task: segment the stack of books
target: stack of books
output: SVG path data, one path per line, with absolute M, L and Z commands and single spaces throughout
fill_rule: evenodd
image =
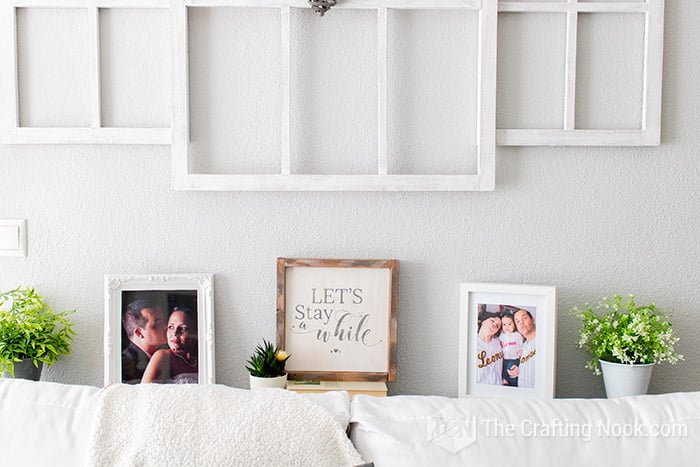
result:
M 387 397 L 387 387 L 385 382 L 371 382 L 349 381 L 288 381 L 287 385 L 287 389 L 293 391 L 301 393 L 318 393 L 330 391 L 347 391 L 351 398 L 355 395 L 362 394 L 380 397 Z

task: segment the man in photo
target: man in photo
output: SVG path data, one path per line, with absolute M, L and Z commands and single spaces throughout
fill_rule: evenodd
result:
M 166 334 L 166 325 L 165 314 L 161 306 L 146 299 L 140 299 L 129 303 L 123 317 L 123 327 L 130 342 L 128 347 L 122 351 L 122 383 L 136 384 L 141 382 L 145 370 L 153 354 L 160 348 L 167 345 Z
M 517 330 L 522 336 L 524 340 L 522 347 L 522 353 L 520 359 L 520 365 L 509 372 L 510 377 L 518 377 L 518 387 L 535 388 L 536 346 L 536 325 L 531 313 L 528 310 L 520 308 L 514 314 L 515 323 Z

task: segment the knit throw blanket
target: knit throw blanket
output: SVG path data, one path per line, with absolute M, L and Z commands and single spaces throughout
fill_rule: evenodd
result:
M 362 464 L 362 459 L 340 426 L 325 409 L 295 393 L 277 389 L 250 391 L 218 385 L 162 385 L 156 384 L 130 385 L 119 384 L 109 386 L 102 390 L 99 397 L 95 423 L 88 455 L 88 466 L 144 466 L 349 466 Z

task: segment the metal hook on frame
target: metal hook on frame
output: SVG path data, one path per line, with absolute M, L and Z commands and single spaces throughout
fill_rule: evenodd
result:
M 335 0 L 308 0 L 314 12 L 320 16 L 324 16 L 324 15 L 331 7 L 336 5 L 337 1 Z

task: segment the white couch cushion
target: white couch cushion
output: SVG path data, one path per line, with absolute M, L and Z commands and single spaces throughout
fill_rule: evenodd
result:
M 350 399 L 347 391 L 329 391 L 324 393 L 299 393 L 304 397 L 325 409 L 330 413 L 335 420 L 339 423 L 343 430 L 346 430 L 348 426 L 350 415 Z
M 563 399 L 547 400 L 491 398 L 476 398 L 454 399 L 430 396 L 397 396 L 386 398 L 355 396 L 351 403 L 351 439 L 366 462 L 374 462 L 376 467 L 438 465 L 442 467 L 453 466 L 521 465 L 526 466 L 597 465 L 622 466 L 697 465 L 697 452 L 691 447 L 700 445 L 700 392 L 612 399 Z
M 47 382 L 35 382 L 19 379 L 0 378 L 0 438 L 3 444 L 1 457 L 3 465 L 14 466 L 68 466 L 83 465 L 87 452 L 87 440 L 90 436 L 99 388 L 90 386 L 67 385 Z

